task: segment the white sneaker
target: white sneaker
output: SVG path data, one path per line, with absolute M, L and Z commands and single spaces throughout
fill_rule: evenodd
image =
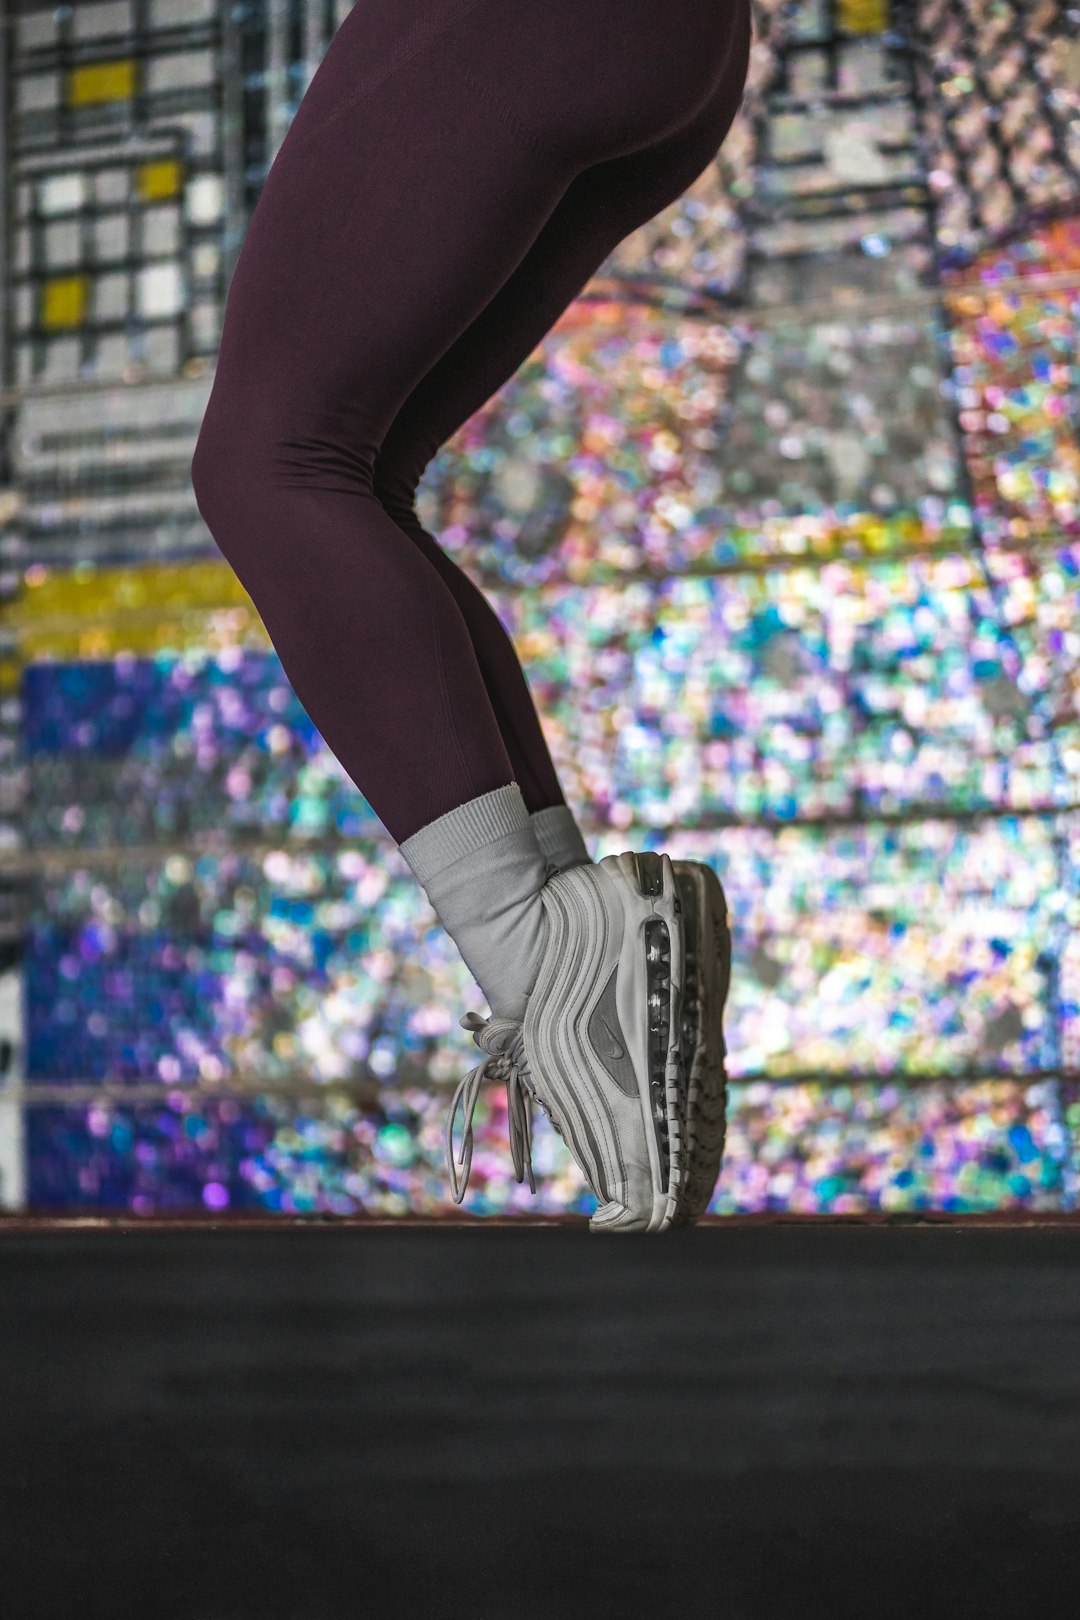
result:
M 682 1023 L 682 1049 L 684 1064 L 684 1161 L 672 1225 L 691 1225 L 704 1214 L 713 1194 L 720 1170 L 726 1134 L 726 1046 L 722 1023 L 731 974 L 731 937 L 726 897 L 717 875 L 704 863 L 677 860 L 672 862 L 683 911 L 685 958 Z
M 682 1114 L 685 1102 L 680 1064 L 683 969 L 682 904 L 668 855 L 625 853 L 551 875 L 541 892 L 548 923 L 544 957 L 522 1021 L 467 1014 L 461 1021 L 488 1057 L 458 1084 L 447 1123 L 446 1144 L 455 1201 L 463 1198 L 472 1154 L 472 1114 L 485 1076 L 506 1080 L 512 1153 L 519 1182 L 528 1168 L 530 1186 L 536 1191 L 529 1156 L 531 1137 L 526 1091 L 537 1101 L 566 1143 L 599 1203 L 589 1225 L 593 1231 L 661 1231 L 670 1226 L 677 1212 L 682 1163 Z M 464 1132 L 457 1162 L 453 1152 L 453 1124 L 459 1100 L 464 1102 Z

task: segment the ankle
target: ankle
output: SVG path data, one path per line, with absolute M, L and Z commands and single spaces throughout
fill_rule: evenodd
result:
M 401 853 L 423 887 L 439 919 L 454 941 L 495 1016 L 520 1019 L 540 969 L 547 936 L 547 922 L 540 893 L 548 876 L 548 863 L 538 842 L 517 783 L 513 783 L 465 803 L 420 830 L 401 845 Z

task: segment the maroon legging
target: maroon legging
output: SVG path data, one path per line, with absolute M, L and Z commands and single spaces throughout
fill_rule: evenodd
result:
M 398 844 L 447 810 L 516 780 L 531 811 L 566 802 L 513 643 L 487 599 L 417 520 L 413 498 L 430 458 L 516 371 L 620 241 L 681 195 L 715 157 L 742 99 L 751 35 L 750 0 L 358 0 L 332 39 L 275 157 L 247 230 L 228 292 L 217 369 L 190 470 L 196 501 L 214 539 L 255 604 L 292 687 L 319 732 Z

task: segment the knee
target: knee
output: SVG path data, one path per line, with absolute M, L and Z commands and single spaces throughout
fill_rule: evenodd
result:
M 234 408 L 219 408 L 211 402 L 204 414 L 190 464 L 190 482 L 197 509 L 219 554 L 225 559 L 250 592 L 255 591 L 266 573 L 280 568 L 284 553 L 290 545 L 297 526 L 286 521 L 273 481 L 271 451 L 249 414 Z
M 188 472 L 196 506 L 219 549 L 235 567 L 239 550 L 249 550 L 252 536 L 258 532 L 268 539 L 278 527 L 275 517 L 279 502 L 275 484 L 273 444 L 260 427 L 254 406 L 241 403 L 236 396 L 216 400 L 212 394 L 201 423 Z
M 340 493 L 352 497 L 373 495 L 373 459 L 356 430 L 354 409 L 292 400 L 284 404 L 230 394 L 217 403 L 212 392 L 201 426 L 190 466 L 190 478 L 198 508 L 208 523 L 228 524 L 231 513 L 249 512 L 254 502 L 276 523 L 293 502 L 307 500 L 311 495 Z
M 190 466 L 190 480 L 198 510 L 211 531 L 215 533 L 227 510 L 230 492 L 235 489 L 239 473 L 239 446 L 235 432 L 221 421 L 218 413 L 209 405 L 203 417 Z

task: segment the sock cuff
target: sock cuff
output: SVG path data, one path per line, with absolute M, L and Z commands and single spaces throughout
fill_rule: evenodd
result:
M 424 886 L 457 860 L 484 847 L 513 832 L 529 827 L 530 819 L 518 783 L 512 782 L 458 806 L 414 833 L 398 847 L 418 882 Z
M 545 808 L 531 813 L 530 819 L 542 851 L 546 857 L 561 863 L 570 860 L 589 862 L 588 852 L 574 814 L 567 805 L 563 804 Z

